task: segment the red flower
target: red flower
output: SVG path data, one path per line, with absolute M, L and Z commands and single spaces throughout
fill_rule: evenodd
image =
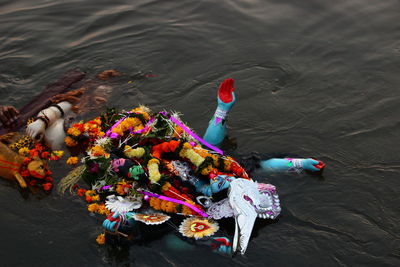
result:
M 51 190 L 52 186 L 52 183 L 45 183 L 43 184 L 43 188 L 46 192 L 47 191 Z
M 47 177 L 46 176 L 45 181 L 48 182 L 52 183 L 53 182 L 53 178 L 51 177 Z
M 42 144 L 37 143 L 36 142 L 35 149 L 41 151 L 45 148 L 41 145 Z
M 87 190 L 82 188 L 80 189 L 78 189 L 77 192 L 78 196 L 83 197 L 85 194 Z
M 36 157 L 34 156 L 39 156 L 39 152 L 35 149 L 31 149 L 33 150 L 30 150 L 30 154 L 31 158 Z
M 41 154 L 41 158 L 46 159 L 49 157 L 49 152 L 45 151 L 47 152 L 42 152 Z
M 29 182 L 30 187 L 31 186 L 35 186 L 37 182 L 37 180 L 32 180 L 30 181 Z
M 86 196 L 86 201 L 87 203 L 91 203 L 93 201 L 91 196 Z

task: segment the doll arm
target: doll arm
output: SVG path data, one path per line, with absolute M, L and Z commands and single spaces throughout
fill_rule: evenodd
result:
M 230 110 L 233 106 L 236 101 L 234 90 L 234 79 L 226 79 L 219 87 L 217 100 L 218 104 L 216 111 L 209 123 L 208 127 L 204 136 L 204 140 L 211 144 L 216 146 L 221 144 L 225 137 L 226 133 L 226 118 Z
M 273 159 L 263 160 L 260 163 L 261 168 L 266 171 L 273 172 L 286 172 L 284 171 L 293 172 L 291 171 L 299 172 L 303 170 L 314 171 L 319 171 L 323 169 L 325 165 L 322 161 L 320 161 L 310 158 L 302 159 L 304 158 L 271 158 Z
M 32 139 L 37 140 L 41 140 L 44 136 L 46 129 L 52 125 L 56 121 L 64 116 L 64 114 L 70 111 L 72 106 L 69 102 L 64 101 L 57 104 L 49 107 L 39 112 L 35 121 L 27 126 L 26 132 Z

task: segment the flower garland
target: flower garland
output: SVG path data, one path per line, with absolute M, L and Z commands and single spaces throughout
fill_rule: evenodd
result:
M 87 146 L 94 142 L 97 139 L 104 136 L 106 134 L 102 131 L 101 126 L 102 122 L 99 117 L 85 123 L 81 122 L 73 124 L 67 131 L 67 135 L 64 140 L 67 146 L 72 147 L 76 146 L 80 143 Z

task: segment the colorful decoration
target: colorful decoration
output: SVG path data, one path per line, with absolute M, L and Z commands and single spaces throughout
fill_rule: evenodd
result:
M 105 203 L 105 207 L 112 212 L 117 212 L 121 213 L 131 211 L 135 209 L 139 209 L 141 207 L 142 203 L 141 198 L 132 199 L 127 199 L 120 196 L 111 195 L 107 197 L 107 201 Z
M 218 231 L 219 227 L 219 226 L 217 222 L 213 222 L 207 219 L 198 218 L 196 217 L 191 217 L 193 218 L 188 218 L 184 220 L 181 224 L 179 228 L 179 231 L 182 235 L 190 238 L 201 239 L 201 238 L 211 236 Z
M 135 220 L 140 221 L 148 225 L 158 225 L 163 223 L 169 220 L 170 218 L 170 216 L 160 213 L 146 214 L 142 214 L 136 213 L 133 217 Z
M 67 132 L 66 144 L 85 148 L 85 154 L 81 159 L 82 165 L 76 168 L 60 182 L 60 191 L 72 188 L 81 179 L 89 185 L 89 189 L 78 188 L 76 193 L 87 201 L 89 212 L 106 216 L 103 227 L 108 231 L 126 238 L 130 234 L 122 232 L 137 220 L 149 225 L 160 224 L 168 220 L 172 214 L 190 217 L 183 220 L 179 230 L 186 237 L 197 239 L 211 236 L 219 230 L 218 224 L 211 219 L 220 219 L 226 217 L 235 217 L 237 224 L 234 244 L 236 250 L 239 240 L 248 241 L 248 235 L 251 231 L 255 218 L 274 218 L 280 213 L 279 200 L 273 188 L 266 186 L 257 187 L 244 170 L 232 157 L 226 156 L 217 148 L 207 143 L 199 137 L 181 121 L 176 113 L 170 114 L 166 112 L 152 113 L 143 106 L 127 112 L 110 109 L 99 117 L 86 123 L 82 122 L 73 125 Z M 223 201 L 211 203 L 215 194 L 221 195 Z M 79 164 L 78 158 L 68 158 L 68 164 Z M 239 250 L 243 253 L 247 245 L 246 241 Z M 207 196 L 209 201 L 201 202 Z M 155 213 L 154 210 L 167 213 Z M 26 153 L 23 149 L 20 153 Z

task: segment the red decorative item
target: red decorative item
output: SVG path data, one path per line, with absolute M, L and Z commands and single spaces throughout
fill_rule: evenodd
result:
M 225 103 L 230 103 L 232 100 L 232 93 L 234 90 L 234 80 L 231 78 L 224 80 L 221 84 L 218 91 L 218 96 L 221 101 Z
M 324 166 L 325 168 L 325 164 L 321 161 L 317 160 L 318 162 L 318 164 L 317 165 L 313 165 L 320 170 L 320 171 L 323 170 Z

